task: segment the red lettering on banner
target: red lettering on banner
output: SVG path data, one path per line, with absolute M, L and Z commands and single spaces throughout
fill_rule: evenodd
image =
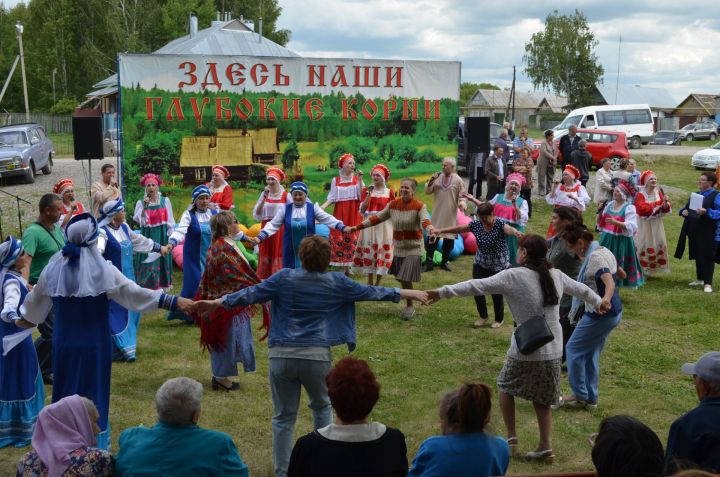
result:
M 187 69 L 183 72 L 189 79 L 189 81 L 180 81 L 178 84 L 178 88 L 182 88 L 185 86 L 191 86 L 197 83 L 197 76 L 194 74 L 196 70 L 196 65 L 191 62 L 184 62 L 179 65 L 178 69 L 180 70 Z
M 386 67 L 386 82 L 385 87 L 393 87 L 393 80 L 395 80 L 395 87 L 402 87 L 402 73 L 403 67 Z M 395 73 L 392 73 L 394 69 Z
M 369 121 L 374 119 L 378 112 L 378 107 L 374 100 L 370 99 L 365 101 L 362 107 L 362 113 L 365 118 Z
M 222 90 L 222 85 L 218 78 L 217 69 L 217 63 L 207 63 L 208 69 L 206 73 L 203 81 L 201 84 L 201 89 L 207 89 L 207 86 L 212 85 L 216 86 L 218 90 Z M 207 80 L 210 78 L 210 81 Z
M 396 111 L 397 109 L 397 101 L 394 99 L 389 99 L 384 102 L 383 107 L 383 120 L 389 120 L 390 118 L 390 114 Z
M 331 80 L 331 86 L 334 87 L 340 86 L 347 87 L 348 85 L 343 65 L 338 65 L 334 74 Z
M 171 103 L 167 111 L 166 118 L 169 122 L 175 119 L 179 120 L 183 120 L 185 119 L 180 102 L 180 98 L 178 97 L 171 98 Z
M 402 120 L 410 120 L 410 114 L 412 114 L 412 120 L 418 120 L 418 100 L 414 100 L 402 99 Z
M 267 82 L 268 78 L 267 72 L 268 72 L 267 66 L 263 64 L 256 64 L 251 67 L 251 78 L 256 86 L 262 86 Z M 258 77 L 258 69 L 261 75 Z
M 343 121 L 350 120 L 357 120 L 357 112 L 352 108 L 357 105 L 357 98 L 352 98 L 349 100 L 344 98 L 341 103 L 342 107 L 342 113 L 341 117 Z
M 162 99 L 159 97 L 145 97 L 146 117 L 147 120 L 153 120 L 154 116 L 153 105 L 156 104 L 159 106 L 162 104 Z
M 325 79 L 325 72 L 327 65 L 307 65 L 308 69 L 308 79 L 307 86 L 310 87 L 319 86 L 317 87 L 322 87 L 326 86 Z
M 252 114 L 254 109 L 252 104 L 247 98 L 243 98 L 238 101 L 235 107 L 235 112 L 238 117 L 243 120 L 248 120 Z
M 226 76 L 230 83 L 230 85 L 237 86 L 242 85 L 246 80 L 244 76 L 245 65 L 238 63 L 233 63 L 228 65 L 226 69 Z
M 425 115 L 424 119 L 429 120 L 429 119 L 440 120 L 440 100 L 424 100 L 425 111 Z
M 310 119 L 314 121 L 320 120 L 325 115 L 322 111 L 322 100 L 318 98 L 312 98 L 305 103 L 305 110 Z
M 198 107 L 198 98 L 194 97 L 190 99 L 190 101 L 195 119 L 198 127 L 202 127 L 202 118 L 205 107 L 209 102 L 211 100 L 207 97 L 202 97 L 200 107 Z
M 231 98 L 226 97 L 222 98 L 216 98 L 215 101 L 216 108 L 216 112 L 215 116 L 217 121 L 229 121 L 232 117 L 232 113 L 231 109 L 227 109 L 222 106 L 227 105 L 229 106 L 230 99 Z
M 379 73 L 380 67 L 374 66 L 354 66 L 354 87 L 379 87 Z M 372 78 L 370 77 L 372 72 Z
M 291 119 L 296 120 L 300 119 L 299 118 L 300 102 L 299 98 L 292 98 L 290 99 L 286 98 L 282 98 L 281 102 L 282 104 L 282 119 L 285 120 Z
M 271 97 L 266 99 L 264 98 L 258 98 L 258 103 L 259 115 L 260 119 L 265 120 L 269 120 L 273 121 L 276 120 L 276 116 L 273 110 L 268 107 L 275 103 L 275 98 Z
M 282 73 L 283 64 L 273 64 L 275 74 L 274 77 L 274 86 L 289 86 L 289 76 Z

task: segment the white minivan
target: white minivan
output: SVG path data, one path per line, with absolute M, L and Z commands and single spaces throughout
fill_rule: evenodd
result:
M 654 137 L 654 124 L 651 110 L 648 104 L 631 104 L 629 105 L 601 105 L 584 107 L 571 111 L 561 123 L 552 129 L 559 131 L 565 131 L 572 125 L 585 129 L 598 129 L 625 132 L 630 149 L 640 148 L 642 144 L 647 144 Z

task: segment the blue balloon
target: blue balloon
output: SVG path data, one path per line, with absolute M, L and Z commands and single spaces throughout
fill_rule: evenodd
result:
M 464 251 L 464 242 L 461 236 L 458 236 L 455 240 L 453 249 L 450 254 L 450 259 L 454 259 L 461 255 Z
M 318 223 L 316 224 L 315 225 L 315 233 L 326 238 L 328 238 L 330 234 L 330 231 L 327 225 Z

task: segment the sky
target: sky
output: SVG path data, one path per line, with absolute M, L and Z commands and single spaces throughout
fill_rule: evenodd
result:
M 555 9 L 562 14 L 573 14 L 575 7 L 587 17 L 590 28 L 599 42 L 595 52 L 605 71 L 604 84 L 614 86 L 618 78 L 619 62 L 619 84 L 666 88 L 679 104 L 690 93 L 720 93 L 720 8 L 709 5 L 692 7 L 673 0 L 538 1 L 496 0 L 279 0 L 283 10 L 277 26 L 293 31 L 287 47 L 303 56 L 397 59 L 457 60 L 462 62 L 462 81 L 491 83 L 508 89 L 512 81 L 512 67 L 517 66 L 516 91 L 533 91 L 532 83 L 522 72 L 524 47 L 534 33 L 543 30 L 545 19 Z
M 289 29 L 292 33 L 288 48 L 306 57 L 329 57 L 395 59 L 451 60 L 462 62 L 462 81 L 491 83 L 508 89 L 512 81 L 512 67 L 517 66 L 516 88 L 519 92 L 534 91 L 531 82 L 523 73 L 524 46 L 534 33 L 542 30 L 546 16 L 555 10 L 562 14 L 572 14 L 577 7 L 587 18 L 591 29 L 599 42 L 596 53 L 605 71 L 604 84 L 614 86 L 619 78 L 619 84 L 666 88 L 678 103 L 691 93 L 720 94 L 720 8 L 712 1 L 695 5 L 669 0 L 542 1 L 496 0 L 278 0 L 283 10 L 277 27 Z M 1 0 L 8 8 L 20 0 Z

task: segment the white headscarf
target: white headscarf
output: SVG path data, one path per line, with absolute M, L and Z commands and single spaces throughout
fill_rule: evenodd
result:
M 72 218 L 65 229 L 67 243 L 61 252 L 55 254 L 41 274 L 41 280 L 44 280 L 47 294 L 52 297 L 82 297 L 97 296 L 120 286 L 116 279 L 113 268 L 102 256 L 98 250 L 96 244 L 98 236 L 98 225 L 94 217 L 88 213 L 83 213 Z
M 3 284 L 4 280 L 6 274 L 14 264 L 23 251 L 22 243 L 10 235 L 6 240 L 0 244 L 0 306 L 2 306 Z

